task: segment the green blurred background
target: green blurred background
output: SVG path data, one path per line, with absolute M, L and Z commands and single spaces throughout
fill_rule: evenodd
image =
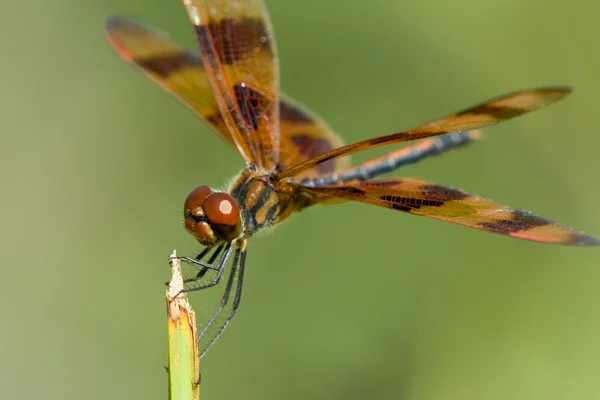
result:
M 193 35 L 180 1 L 105 0 L 98 2 L 55 0 L 51 2 L 9 2 L 3 6 L 1 118 L 2 227 L 3 271 L 0 388 L 5 399 L 167 399 L 165 302 L 163 282 L 169 278 L 168 255 L 175 247 L 180 254 L 194 254 L 199 248 L 181 226 L 181 206 L 189 191 L 200 184 L 219 186 L 243 167 L 240 158 L 181 106 L 120 60 L 104 42 L 102 28 L 105 17 L 117 13 L 134 15 L 171 32 L 183 45 L 194 46 Z M 238 316 L 202 363 L 204 399 L 591 399 L 600 397 L 599 250 L 549 246 L 512 239 L 359 204 L 309 210 L 267 235 L 251 241 L 244 296 Z M 283 91 L 315 109 L 348 142 L 396 131 L 515 89 L 552 84 L 573 84 L 576 92 L 561 104 L 487 130 L 487 140 L 461 151 L 405 169 L 402 174 L 456 186 L 517 207 L 528 209 L 600 236 L 597 120 L 600 97 L 599 3 L 591 0 L 418 1 L 348 0 L 344 2 L 313 0 L 298 2 L 272 0 L 268 3 L 279 47 Z M 220 289 L 191 298 L 201 316 L 209 312 Z

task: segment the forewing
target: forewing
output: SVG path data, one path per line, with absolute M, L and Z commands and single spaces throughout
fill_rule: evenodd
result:
M 210 126 L 226 141 L 241 153 L 247 162 L 251 161 L 247 157 L 243 148 L 237 146 L 221 115 L 206 74 L 199 56 L 182 49 L 170 39 L 168 34 L 130 18 L 114 17 L 107 21 L 105 26 L 108 42 L 122 58 L 136 66 L 160 86 L 172 94 L 179 100 L 190 108 L 205 122 Z
M 599 240 L 586 234 L 527 211 L 511 208 L 481 197 L 467 193 L 461 190 L 410 178 L 399 178 L 395 179 L 367 181 L 350 184 L 315 188 L 301 187 L 301 190 L 314 194 L 317 201 L 326 202 L 330 196 L 374 205 L 416 215 L 424 216 L 465 226 L 527 240 L 556 244 L 587 246 L 600 245 Z
M 263 0 L 182 0 L 194 26 L 204 67 L 222 116 L 234 139 L 251 161 L 251 165 L 264 172 L 274 172 L 278 164 L 280 144 L 279 133 L 279 88 L 277 55 L 271 27 Z
M 277 178 L 281 179 L 294 176 L 307 169 L 312 168 L 323 162 L 370 148 L 434 136 L 454 132 L 467 131 L 492 125 L 524 114 L 533 111 L 562 99 L 572 90 L 567 87 L 550 87 L 515 92 L 502 96 L 415 128 L 402 132 L 367 140 L 344 146 L 309 160 L 297 164 L 278 174 Z
M 122 58 L 137 67 L 160 86 L 173 95 L 192 110 L 197 116 L 211 127 L 237 151 L 237 146 L 220 113 L 200 57 L 192 52 L 182 49 L 165 33 L 134 19 L 122 17 L 113 17 L 106 22 L 107 40 Z M 281 150 L 279 168 L 283 170 L 302 161 L 320 155 L 343 145 L 342 140 L 318 117 L 286 96 L 280 96 L 280 116 Z M 321 164 L 300 174 L 299 177 L 310 178 L 329 173 L 348 166 L 348 158 L 339 158 Z

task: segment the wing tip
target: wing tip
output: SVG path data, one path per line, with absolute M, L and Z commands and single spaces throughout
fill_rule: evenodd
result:
M 106 32 L 109 32 L 127 27 L 135 26 L 140 25 L 132 18 L 120 15 L 114 15 L 107 18 L 104 23 L 104 28 Z
M 579 247 L 589 247 L 600 246 L 600 240 L 583 232 L 575 230 L 569 227 L 541 218 L 550 224 L 549 226 L 560 229 L 555 235 L 539 235 L 528 233 L 528 230 L 508 233 L 508 236 L 516 238 L 549 244 L 570 246 Z
M 129 62 L 133 61 L 133 55 L 128 47 L 127 40 L 128 37 L 138 35 L 142 36 L 144 35 L 165 36 L 164 33 L 151 27 L 143 22 L 135 16 L 121 15 L 108 16 L 104 23 L 104 32 L 107 41 L 120 56 L 125 60 Z
M 538 92 L 542 93 L 550 97 L 550 102 L 554 102 L 558 101 L 562 99 L 571 93 L 574 89 L 569 85 L 557 85 L 555 86 L 543 87 L 538 89 Z
M 117 15 L 112 15 L 106 18 L 104 25 L 105 32 L 109 34 L 112 32 L 125 31 L 149 32 L 154 35 L 159 34 L 163 36 L 167 34 L 146 23 L 136 15 L 116 14 Z
M 132 55 L 126 47 L 121 38 L 122 32 L 138 26 L 133 19 L 128 18 L 121 16 L 111 16 L 104 21 L 104 29 L 105 37 L 108 43 L 119 55 L 121 57 L 128 62 L 132 60 Z
M 551 91 L 557 92 L 570 93 L 573 89 L 572 85 L 568 85 L 564 84 L 566 85 L 554 85 L 540 88 L 540 90 Z
M 584 233 L 580 233 L 579 235 L 575 236 L 573 241 L 569 243 L 568 244 L 579 247 L 589 247 L 600 246 L 600 239 L 594 237 L 586 234 Z

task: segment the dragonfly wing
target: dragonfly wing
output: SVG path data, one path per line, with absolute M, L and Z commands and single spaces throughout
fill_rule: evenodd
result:
M 206 75 L 214 93 L 223 120 L 246 158 L 251 160 L 250 165 L 265 173 L 275 171 L 279 161 L 280 142 L 279 129 L 279 92 L 278 63 L 275 44 L 265 5 L 262 0 L 185 0 L 184 5 L 194 27 Z
M 599 240 L 584 233 L 530 212 L 502 205 L 494 201 L 453 188 L 411 178 L 395 178 L 397 179 L 377 180 L 311 188 L 298 185 L 299 189 L 312 194 L 318 202 L 326 202 L 331 197 L 360 202 L 453 223 L 473 228 L 528 240 L 547 243 L 585 246 L 600 245 Z
M 323 162 L 364 150 L 380 146 L 456 132 L 468 131 L 496 124 L 503 121 L 508 120 L 551 104 L 565 97 L 572 90 L 567 87 L 548 87 L 514 92 L 492 99 L 478 105 L 406 131 L 385 136 L 370 139 L 341 147 L 309 160 L 301 162 L 278 174 L 277 178 L 281 179 L 294 176 L 307 169 L 312 168 Z

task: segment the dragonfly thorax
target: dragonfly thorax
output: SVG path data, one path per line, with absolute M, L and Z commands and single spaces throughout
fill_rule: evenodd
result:
M 236 239 L 240 234 L 242 230 L 242 222 L 240 210 L 238 203 L 230 194 L 223 192 L 219 192 L 213 191 L 209 186 L 200 186 L 192 191 L 186 199 L 184 207 L 184 224 L 187 230 L 204 246 L 211 246 L 219 242 L 230 242 Z

